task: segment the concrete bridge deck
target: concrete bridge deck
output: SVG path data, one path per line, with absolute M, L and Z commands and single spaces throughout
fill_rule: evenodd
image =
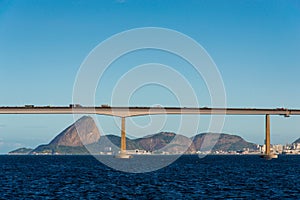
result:
M 0 107 L 0 114 L 91 114 L 106 115 L 122 117 L 127 117 L 148 115 L 171 114 L 175 114 L 179 115 L 186 114 L 196 115 L 194 114 L 213 115 L 281 115 L 285 116 L 296 115 L 300 115 L 300 110 L 296 109 L 278 108 L 272 109 L 268 109 L 260 108 L 262 109 L 250 108 L 208 108 L 204 107 L 202 108 L 170 107 L 88 107 L 84 106 L 72 107 L 53 107 L 47 106 L 41 107 Z

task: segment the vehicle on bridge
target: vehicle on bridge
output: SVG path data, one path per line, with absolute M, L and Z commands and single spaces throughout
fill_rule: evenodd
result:
M 71 108 L 82 107 L 80 104 L 70 104 L 69 107 Z
M 109 108 L 111 107 L 107 104 L 102 104 L 101 107 L 104 108 Z
M 35 106 L 33 105 L 26 105 L 23 107 L 28 108 L 33 108 Z

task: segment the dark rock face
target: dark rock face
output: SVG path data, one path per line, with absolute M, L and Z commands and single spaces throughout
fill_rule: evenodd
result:
M 74 146 L 72 147 L 78 146 L 82 146 L 93 143 L 97 142 L 100 138 L 100 134 L 96 125 L 94 121 L 91 117 L 85 116 L 84 116 L 63 131 L 50 142 L 49 145 L 64 146 Z

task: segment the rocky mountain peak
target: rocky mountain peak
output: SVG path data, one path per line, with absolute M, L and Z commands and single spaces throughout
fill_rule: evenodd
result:
M 54 138 L 49 144 L 49 145 L 70 146 L 81 146 L 97 142 L 100 138 L 100 134 L 98 129 L 92 117 L 86 116 L 84 116 L 78 120 L 73 124 L 67 128 Z

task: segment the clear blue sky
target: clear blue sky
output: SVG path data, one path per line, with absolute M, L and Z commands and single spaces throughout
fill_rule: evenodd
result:
M 300 1 L 186 1 L 182 0 L 162 1 L 133 1 L 129 0 L 111 1 L 10 1 L 0 1 L 0 105 L 22 105 L 26 104 L 45 105 L 68 105 L 72 100 L 72 91 L 77 72 L 82 62 L 91 50 L 102 41 L 115 34 L 129 29 L 143 27 L 162 27 L 176 30 L 193 38 L 204 47 L 218 66 L 223 79 L 227 95 L 227 106 L 232 107 L 277 107 L 300 108 L 299 78 L 300 70 Z M 47 143 L 60 131 L 73 122 L 73 116 L 1 115 L 0 120 L 0 153 L 4 153 L 17 147 L 23 146 L 34 147 L 41 143 Z M 205 106 L 210 104 L 209 97 L 202 82 L 199 86 L 196 78 L 191 71 L 179 68 L 182 61 L 175 62 L 171 56 L 149 51 L 137 53 L 124 58 L 124 62 L 117 62 L 104 80 L 104 89 L 97 91 L 97 104 L 109 103 L 109 88 L 113 87 L 110 77 L 114 74 L 122 75 L 119 69 L 123 65 L 128 69 L 138 64 L 156 61 L 163 59 L 169 64 L 185 75 L 198 92 L 199 102 Z M 264 135 L 264 117 L 226 117 L 224 132 L 237 134 L 252 142 L 263 143 Z M 272 143 L 291 142 L 300 136 L 300 116 L 286 119 L 279 117 L 272 117 Z M 154 86 L 137 92 L 131 101 L 132 105 L 152 105 L 156 103 L 168 106 L 177 105 L 168 92 Z M 107 125 L 107 132 L 118 134 L 118 129 Z M 107 117 L 100 117 L 105 123 L 110 124 L 111 119 Z M 145 123 L 143 119 L 137 119 L 137 123 Z M 165 128 L 172 131 L 172 124 Z M 205 131 L 204 125 L 199 131 Z

